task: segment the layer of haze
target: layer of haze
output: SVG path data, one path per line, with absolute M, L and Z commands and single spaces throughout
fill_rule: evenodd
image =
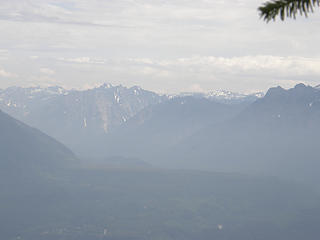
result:
M 289 88 L 300 81 L 313 86 L 319 83 L 320 72 L 320 47 L 317 43 L 320 39 L 320 34 L 318 30 L 319 12 L 317 11 L 307 19 L 300 17 L 295 21 L 291 20 L 267 24 L 259 19 L 257 8 L 264 1 L 258 0 L 232 0 L 226 1 L 200 0 L 196 1 L 186 0 L 32 0 L 2 0 L 0 7 L 0 89 L 11 86 L 60 85 L 67 88 L 77 88 L 82 89 L 94 87 L 104 82 L 129 86 L 136 85 L 158 92 L 169 93 L 187 91 L 205 91 L 213 89 L 225 89 L 243 92 L 250 92 L 264 90 L 271 86 L 278 85 Z

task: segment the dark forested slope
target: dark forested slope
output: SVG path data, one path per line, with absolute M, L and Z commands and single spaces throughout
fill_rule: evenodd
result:
M 23 170 L 25 168 L 30 169 L 32 168 L 47 169 L 59 167 L 64 167 L 75 161 L 75 156 L 69 149 L 52 138 L 36 129 L 30 127 L 0 111 L 0 159 L 1 171 L 7 172 L 10 169 L 19 169 Z

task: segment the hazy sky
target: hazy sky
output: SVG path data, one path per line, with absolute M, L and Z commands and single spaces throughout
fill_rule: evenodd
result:
M 204 91 L 216 89 L 224 89 L 243 92 L 249 92 L 266 89 L 271 86 L 280 85 L 284 87 L 290 87 L 299 82 L 315 85 L 320 83 L 320 33 L 319 28 L 320 14 L 318 10 L 307 19 L 300 17 L 295 21 L 277 22 L 267 24 L 259 19 L 257 8 L 263 1 L 258 0 L 91 0 L 1 0 L 0 9 L 0 88 L 16 85 L 20 86 L 41 85 L 39 86 L 59 85 L 69 88 L 89 88 L 106 82 L 128 86 L 136 85 L 159 92 Z

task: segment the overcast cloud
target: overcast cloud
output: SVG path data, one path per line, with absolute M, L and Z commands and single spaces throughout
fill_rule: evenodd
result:
M 277 85 L 289 88 L 300 81 L 313 86 L 320 83 L 320 48 L 319 44 L 320 34 L 318 30 L 320 15 L 318 10 L 307 19 L 300 17 L 295 21 L 291 20 L 266 24 L 260 20 L 256 9 L 264 1 L 258 0 L 215 0 L 87 0 L 2 0 L 0 7 L 0 88 L 16 85 L 20 86 L 41 85 L 39 86 L 59 85 L 69 88 L 90 88 L 106 82 L 128 86 L 137 85 L 153 91 L 171 93 L 185 91 L 207 91 L 217 89 L 224 89 L 243 92 L 264 91 L 269 87 Z

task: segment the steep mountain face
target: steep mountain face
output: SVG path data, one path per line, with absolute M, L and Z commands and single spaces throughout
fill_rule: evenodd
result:
M 319 180 L 318 171 L 320 164 L 318 153 L 318 143 L 320 131 L 319 123 L 320 119 L 320 90 L 300 84 L 293 89 L 285 90 L 279 87 L 270 89 L 265 97 L 255 102 L 234 118 L 221 124 L 214 124 L 200 131 L 171 151 L 168 157 L 171 161 L 166 163 L 175 167 L 183 165 L 188 168 L 209 169 L 217 171 L 239 171 L 249 173 L 262 173 L 270 175 L 275 175 L 292 179 L 312 182 Z
M 65 167 L 74 162 L 75 158 L 74 154 L 64 146 L 55 140 L 41 132 L 28 126 L 4 113 L 0 111 L 0 166 L 0 171 L 2 174 L 6 174 L 12 170 L 19 175 L 20 172 L 16 171 L 20 169 L 23 172 L 28 172 L 32 169 L 51 170 L 56 168 Z
M 165 102 L 147 107 L 110 134 L 106 140 L 105 148 L 107 153 L 114 155 L 124 155 L 139 158 L 154 163 L 155 157 L 156 156 L 174 146 L 184 139 L 189 137 L 201 129 L 210 124 L 222 122 L 230 118 L 240 111 L 244 106 L 238 105 L 233 106 L 219 103 L 203 98 L 196 98 L 191 95 L 186 97 L 177 97 Z
M 109 131 L 125 122 L 147 106 L 158 103 L 167 98 L 142 89 L 138 87 L 127 88 L 120 86 L 113 86 L 109 84 L 105 84 L 100 87 L 85 91 L 68 91 L 58 87 L 53 87 L 45 89 L 37 88 L 10 88 L 0 93 L 0 108 L 22 121 L 41 130 L 62 142 L 79 154 L 90 152 L 95 145 L 98 144 Z

